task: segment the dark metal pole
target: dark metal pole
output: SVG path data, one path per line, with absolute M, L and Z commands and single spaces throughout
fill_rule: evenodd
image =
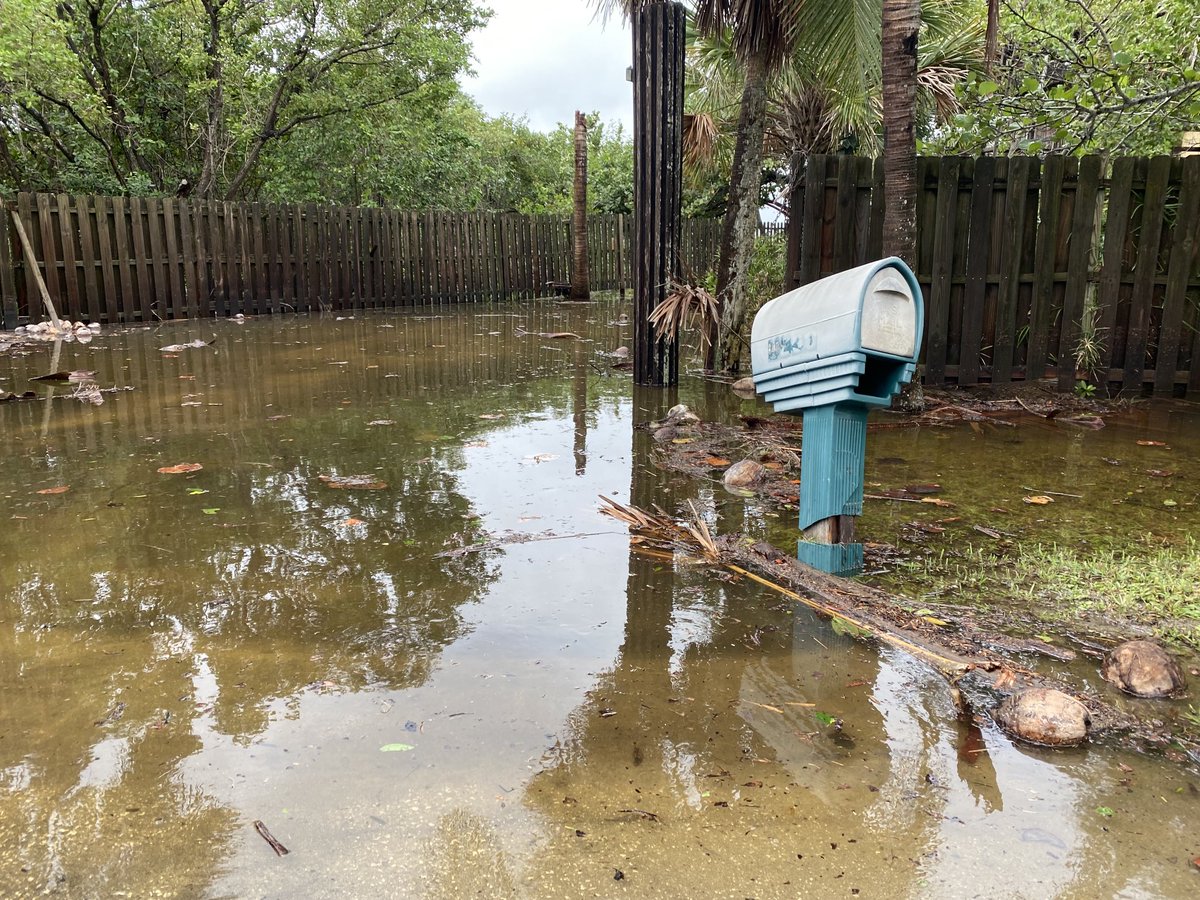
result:
M 634 150 L 634 228 L 632 262 L 634 281 L 634 382 L 643 385 L 675 385 L 678 380 L 678 343 L 668 344 L 656 335 L 647 318 L 666 296 L 669 282 L 680 275 L 679 258 L 681 223 L 683 93 L 685 27 L 685 9 L 678 1 L 646 4 L 633 13 Z

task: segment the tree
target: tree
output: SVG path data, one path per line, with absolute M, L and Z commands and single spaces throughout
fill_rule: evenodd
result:
M 573 241 L 573 264 L 571 274 L 570 299 L 588 299 L 590 294 L 589 287 L 587 209 L 587 162 L 588 154 L 586 117 L 580 111 L 575 111 L 574 140 L 573 213 L 572 219 Z
M 898 256 L 912 266 L 916 266 L 916 115 L 918 34 L 921 16 L 921 0 L 883 0 L 881 27 L 885 198 L 883 230 L 883 254 Z
M 931 150 L 953 153 L 1106 153 L 1145 154 L 1166 153 L 1176 146 L 1182 131 L 1194 129 L 1200 119 L 1200 6 L 1192 0 L 1028 0 L 1019 4 L 1006 2 L 998 22 L 1000 50 L 990 75 L 971 78 L 959 88 L 964 111 L 931 137 Z
M 297 135 L 315 135 L 324 123 L 352 126 L 432 93 L 446 99 L 454 90 L 453 79 L 468 64 L 467 34 L 485 20 L 474 0 L 204 0 L 197 3 L 138 4 L 122 0 L 5 0 L 0 48 L 0 125 L 11 170 L 27 185 L 76 190 L 112 185 L 123 191 L 171 190 L 182 176 L 195 181 L 200 195 L 237 198 L 255 194 L 263 187 L 260 173 L 269 156 Z
M 762 165 L 768 77 L 778 69 L 790 44 L 780 12 L 787 0 L 698 0 L 696 7 L 696 28 L 707 35 L 728 32 L 731 46 L 743 69 L 743 88 L 731 169 L 728 203 L 722 226 L 717 275 L 717 296 L 721 319 L 719 329 L 710 341 L 707 367 L 724 372 L 736 372 L 740 355 L 740 333 L 747 309 L 746 276 L 759 223 L 758 204 Z

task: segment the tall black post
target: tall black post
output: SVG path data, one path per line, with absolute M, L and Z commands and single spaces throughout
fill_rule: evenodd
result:
M 685 9 L 679 2 L 658 2 L 641 7 L 633 15 L 634 152 L 634 206 L 635 222 L 633 244 L 634 300 L 634 382 L 643 385 L 675 385 L 678 380 L 678 341 L 670 344 L 657 336 L 647 317 L 666 296 L 669 282 L 680 275 L 679 255 L 681 226 L 683 95 L 684 73 Z

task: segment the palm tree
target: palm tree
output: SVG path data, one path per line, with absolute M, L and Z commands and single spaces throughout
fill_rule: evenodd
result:
M 589 275 L 587 213 L 587 129 L 586 118 L 582 112 L 576 111 L 575 116 L 574 145 L 573 216 L 573 252 L 574 262 L 571 274 L 570 298 L 584 300 L 589 298 Z
M 735 372 L 741 355 L 739 338 L 747 307 L 746 278 L 757 229 L 767 101 L 767 80 L 779 70 L 789 48 L 789 38 L 781 12 L 798 0 L 697 0 L 695 22 L 699 33 L 710 35 L 727 34 L 730 47 L 742 68 L 743 84 L 731 170 L 727 209 L 722 226 L 716 284 L 721 321 L 714 340 L 710 340 L 707 368 L 725 372 Z
M 916 113 L 918 36 L 921 18 L 921 0 L 884 0 L 881 28 L 885 199 L 883 231 L 883 249 L 885 254 L 899 256 L 911 266 L 916 266 Z

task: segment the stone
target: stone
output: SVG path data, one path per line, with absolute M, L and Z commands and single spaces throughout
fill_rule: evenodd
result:
M 724 474 L 723 478 L 725 486 L 729 488 L 748 488 L 757 485 L 763 478 L 765 474 L 765 468 L 759 463 L 750 459 L 745 459 L 729 467 Z
M 666 443 L 678 438 L 684 437 L 685 433 L 680 429 L 669 425 L 665 425 L 654 430 L 652 435 L 655 442 L 660 443 Z
M 740 396 L 747 397 L 751 397 L 755 396 L 756 392 L 754 381 L 752 376 L 747 376 L 734 381 L 731 385 L 732 391 Z
M 670 420 L 682 415 L 690 413 L 689 408 L 684 404 L 677 404 L 668 410 L 667 419 Z
M 1102 677 L 1122 690 L 1135 696 L 1151 698 L 1163 697 L 1178 693 L 1184 686 L 1184 679 L 1180 668 L 1173 658 L 1158 644 L 1145 640 L 1127 641 L 1112 649 L 1104 658 L 1101 669 Z
M 1069 746 L 1078 744 L 1086 738 L 1090 717 L 1082 703 L 1064 692 L 1046 688 L 1031 688 L 1011 695 L 1002 702 L 995 717 L 1000 726 L 1011 736 L 1030 743 L 1048 746 Z

